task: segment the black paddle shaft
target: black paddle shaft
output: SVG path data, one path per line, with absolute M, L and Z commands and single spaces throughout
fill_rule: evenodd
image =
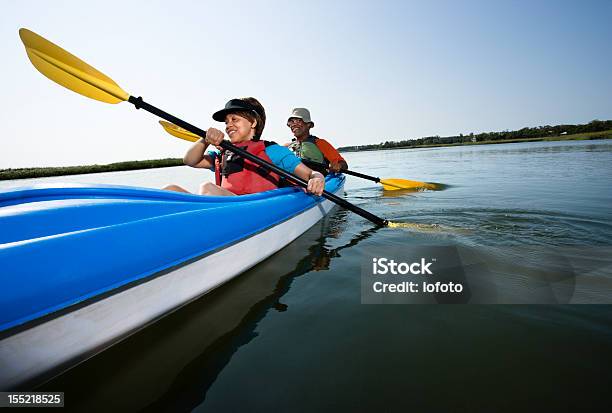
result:
M 367 175 L 358 172 L 347 170 L 341 170 L 341 172 L 368 180 L 374 181 L 374 182 L 378 183 L 380 182 L 380 178 Z
M 291 181 L 306 189 L 308 185 L 306 181 L 293 174 L 286 171 L 224 140 L 220 145 L 224 149 L 229 150 Z M 206 132 L 201 129 L 143 101 L 141 97 L 136 98 L 131 95 L 128 100 L 131 103 L 138 109 L 143 109 L 153 114 L 187 130 L 203 138 L 206 138 Z M 357 214 L 379 226 L 388 226 L 388 221 L 370 213 L 325 190 L 321 196 Z
M 380 178 L 367 175 L 361 173 L 348 170 L 341 169 L 341 172 L 350 175 L 373 181 L 377 183 L 380 182 Z M 312 168 L 322 168 L 329 169 L 324 164 L 317 162 L 309 160 L 303 159 L 302 162 L 306 165 Z

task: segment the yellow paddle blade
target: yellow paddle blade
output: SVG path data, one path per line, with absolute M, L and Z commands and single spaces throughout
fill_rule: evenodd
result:
M 174 136 L 188 141 L 195 142 L 201 138 L 201 137 L 178 126 L 166 121 L 160 120 L 159 122 L 164 129 L 170 134 Z
M 403 179 L 393 178 L 388 179 L 381 179 L 380 182 L 383 186 L 384 191 L 385 190 L 414 189 L 429 189 L 434 190 L 438 187 L 434 184 L 423 182 Z
M 110 78 L 60 47 L 31 31 L 21 27 L 19 34 L 30 60 L 37 70 L 53 81 L 73 91 L 90 98 L 104 102 L 114 104 L 129 99 L 129 94 L 124 91 Z

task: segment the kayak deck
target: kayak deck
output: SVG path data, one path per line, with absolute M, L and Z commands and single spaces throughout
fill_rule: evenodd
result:
M 35 187 L 8 191 L 0 194 L 0 263 L 3 269 L 0 278 L 3 288 L 0 298 L 0 332 L 160 272 L 218 250 L 272 227 L 321 202 L 322 198 L 307 195 L 299 188 L 287 188 L 239 197 L 211 197 L 149 189 L 100 185 L 88 186 Z M 334 191 L 343 184 L 343 177 L 327 180 L 327 190 Z

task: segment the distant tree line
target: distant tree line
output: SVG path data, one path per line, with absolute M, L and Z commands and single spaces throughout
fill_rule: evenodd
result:
M 341 147 L 339 150 L 345 152 L 364 150 L 385 149 L 413 147 L 425 145 L 442 145 L 499 141 L 559 137 L 566 135 L 607 131 L 612 129 L 612 120 L 600 121 L 602 120 L 593 120 L 587 124 L 571 125 L 560 125 L 552 126 L 548 125 L 530 128 L 526 127 L 519 130 L 498 132 L 491 132 L 476 134 L 472 133 L 463 135 L 443 137 L 437 136 L 433 136 L 397 141 L 387 141 L 377 144 Z

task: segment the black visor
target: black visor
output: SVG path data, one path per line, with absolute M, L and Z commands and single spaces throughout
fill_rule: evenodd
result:
M 226 114 L 233 113 L 243 111 L 248 111 L 253 112 L 261 117 L 263 117 L 254 106 L 240 99 L 231 99 L 225 105 L 224 109 L 218 111 L 213 114 L 212 117 L 215 121 L 224 122 Z

